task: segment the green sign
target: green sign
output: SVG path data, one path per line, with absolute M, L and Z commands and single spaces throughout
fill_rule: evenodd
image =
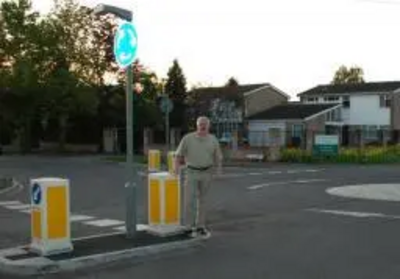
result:
M 315 142 L 313 147 L 313 151 L 314 155 L 323 156 L 329 156 L 338 155 L 339 151 L 339 136 L 337 135 L 316 135 L 315 138 Z

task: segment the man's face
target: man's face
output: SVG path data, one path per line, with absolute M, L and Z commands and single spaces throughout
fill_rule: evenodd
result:
M 208 122 L 204 120 L 201 121 L 200 120 L 197 126 L 198 130 L 198 131 L 204 133 L 204 132 L 208 132 Z

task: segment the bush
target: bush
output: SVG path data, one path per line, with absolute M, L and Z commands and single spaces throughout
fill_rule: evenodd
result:
M 376 147 L 370 146 L 362 148 L 340 148 L 338 155 L 334 156 L 317 156 L 312 154 L 312 152 L 296 148 L 289 148 L 281 150 L 281 162 L 291 162 L 295 163 L 302 162 L 324 162 L 347 163 L 370 163 L 374 164 L 379 163 L 400 163 L 400 145 L 393 145 L 395 146 L 381 147 Z

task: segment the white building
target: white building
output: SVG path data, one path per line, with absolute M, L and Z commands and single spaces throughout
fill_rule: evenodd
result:
M 364 141 L 377 141 L 382 135 L 386 138 L 390 137 L 391 115 L 391 97 L 394 91 L 400 89 L 400 81 L 393 81 L 389 82 L 372 82 L 357 84 L 329 85 L 320 85 L 298 94 L 302 103 L 312 103 L 316 104 L 333 103 L 342 104 L 341 113 L 341 120 L 338 124 L 346 142 L 349 135 L 349 131 L 360 131 Z

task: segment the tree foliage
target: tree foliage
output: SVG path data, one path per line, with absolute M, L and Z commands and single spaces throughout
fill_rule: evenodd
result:
M 233 86 L 231 87 L 237 86 L 239 85 L 238 81 L 233 77 L 231 77 L 226 84 L 226 86 Z
M 346 66 L 340 66 L 340 67 L 335 73 L 333 80 L 332 79 L 332 84 L 346 84 L 359 83 L 363 83 L 364 81 L 364 73 L 362 68 L 356 66 L 347 68 Z
M 30 0 L 3 0 L 0 5 L 0 141 L 6 129 L 11 137 L 20 139 L 21 150 L 28 151 L 38 141 L 45 139 L 58 141 L 61 150 L 70 138 L 76 138 L 76 127 L 88 123 L 85 130 L 91 130 L 100 144 L 103 127 L 125 127 L 126 115 L 125 71 L 118 69 L 113 55 L 113 41 L 118 19 L 111 15 L 93 16 L 90 9 L 79 5 L 79 0 L 54 0 L 55 5 L 49 14 L 40 14 L 33 11 Z M 138 82 L 143 89 L 141 93 L 129 92 L 134 95 L 134 123 L 137 134 L 146 126 L 163 127 L 162 115 L 157 104 L 157 98 L 162 89 L 155 73 L 137 61 L 136 66 L 132 67 L 135 77 L 133 88 Z M 186 98 L 186 81 L 177 61 L 175 61 L 168 75 L 166 90 L 175 103 L 174 117 L 172 121 L 179 126 L 184 115 L 184 102 Z M 118 81 L 111 86 L 110 80 Z
M 172 101 L 174 106 L 173 110 L 170 115 L 170 122 L 172 127 L 185 127 L 187 124 L 185 120 L 186 108 L 187 91 L 186 84 L 186 78 L 181 67 L 176 59 L 175 59 L 167 74 L 167 81 L 165 87 L 165 92 L 169 97 Z

